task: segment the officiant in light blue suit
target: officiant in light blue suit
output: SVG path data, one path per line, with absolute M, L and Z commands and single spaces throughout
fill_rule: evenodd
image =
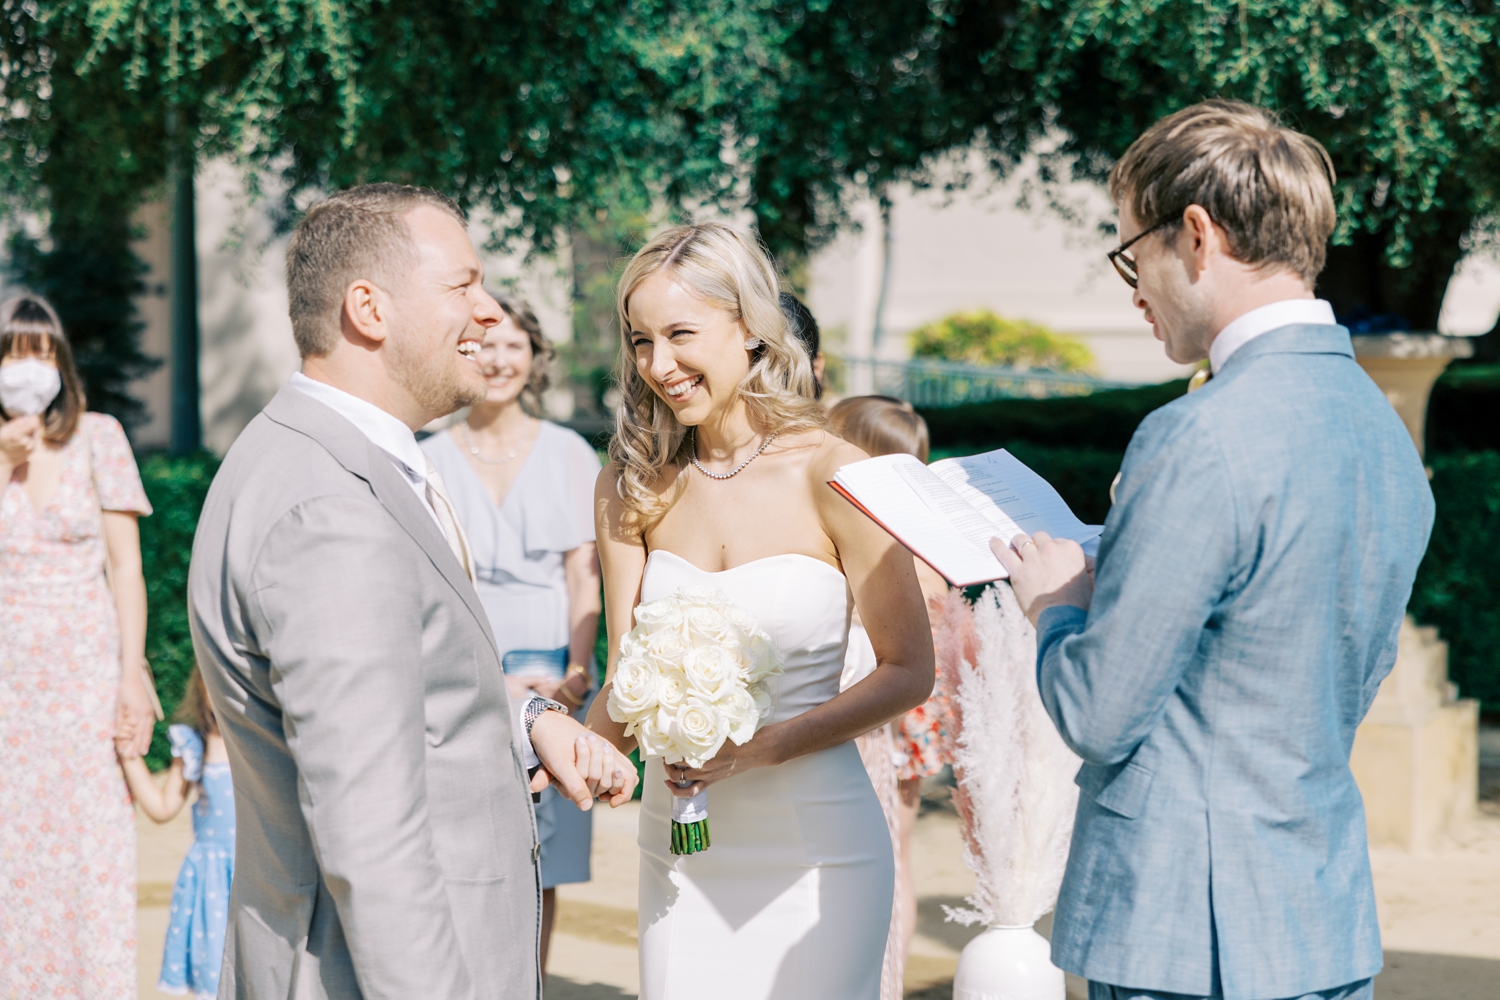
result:
M 1173 361 L 1210 363 L 1211 380 L 1146 418 L 1130 442 L 1092 580 L 1077 545 L 1041 534 L 991 543 L 1010 570 L 1016 594 L 1038 628 L 1038 680 L 1045 705 L 1066 740 L 1085 760 L 1071 853 L 1053 925 L 1054 963 L 1089 979 L 1092 1000 L 1185 997 L 1263 1000 L 1370 997 L 1382 958 L 1361 797 L 1348 765 L 1354 733 L 1395 659 L 1398 627 L 1433 521 L 1433 502 L 1416 448 L 1397 415 L 1354 360 L 1350 337 L 1312 290 L 1334 222 L 1331 163 L 1322 147 L 1249 105 L 1212 100 L 1163 119 L 1137 139 L 1110 176 L 1123 242 L 1110 256 Z

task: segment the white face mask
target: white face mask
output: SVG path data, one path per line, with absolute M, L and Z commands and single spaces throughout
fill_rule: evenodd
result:
M 60 374 L 56 368 L 32 357 L 0 366 L 0 405 L 10 417 L 42 414 L 57 396 L 61 388 Z

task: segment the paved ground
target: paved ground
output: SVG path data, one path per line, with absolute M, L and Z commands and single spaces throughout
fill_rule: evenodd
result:
M 1376 986 L 1377 1000 L 1495 1000 L 1500 997 L 1500 802 L 1484 802 L 1480 819 L 1456 841 L 1441 850 L 1420 856 L 1378 849 L 1372 853 L 1387 965 Z M 636 806 L 600 810 L 596 819 L 594 882 L 564 887 L 547 991 L 547 1000 L 617 1000 L 636 997 Z M 972 885 L 972 876 L 962 865 L 957 817 L 936 800 L 919 821 L 916 836 L 917 883 L 921 888 L 918 933 L 907 975 L 908 997 L 935 1000 L 951 997 L 951 980 L 960 950 L 978 930 L 944 922 L 941 906 L 960 902 Z M 186 812 L 164 828 L 141 819 L 139 940 L 142 998 L 159 997 L 153 988 L 159 965 L 171 884 L 192 835 Z M 1500 797 L 1500 729 L 1485 733 L 1483 783 L 1492 796 Z M 1069 1000 L 1084 997 L 1081 982 L 1069 979 Z

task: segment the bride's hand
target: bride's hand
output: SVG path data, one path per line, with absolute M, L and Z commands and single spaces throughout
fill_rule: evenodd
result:
M 701 768 L 692 768 L 682 763 L 664 764 L 667 777 L 665 783 L 673 796 L 689 798 L 717 782 L 752 769 L 776 763 L 770 751 L 771 739 L 766 735 L 771 726 L 760 730 L 752 739 L 742 746 L 726 741 L 717 753 Z

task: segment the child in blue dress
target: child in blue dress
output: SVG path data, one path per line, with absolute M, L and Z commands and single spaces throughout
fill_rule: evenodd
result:
M 158 788 L 140 756 L 122 757 L 122 766 L 134 800 L 156 823 L 165 823 L 177 816 L 187 801 L 190 786 L 199 791 L 193 807 L 195 842 L 186 855 L 175 884 L 158 990 L 167 994 L 216 997 L 223 953 L 235 849 L 235 817 L 233 791 L 227 754 L 200 675 L 195 668 L 178 711 L 179 722 L 168 727 L 173 760 L 163 785 Z

